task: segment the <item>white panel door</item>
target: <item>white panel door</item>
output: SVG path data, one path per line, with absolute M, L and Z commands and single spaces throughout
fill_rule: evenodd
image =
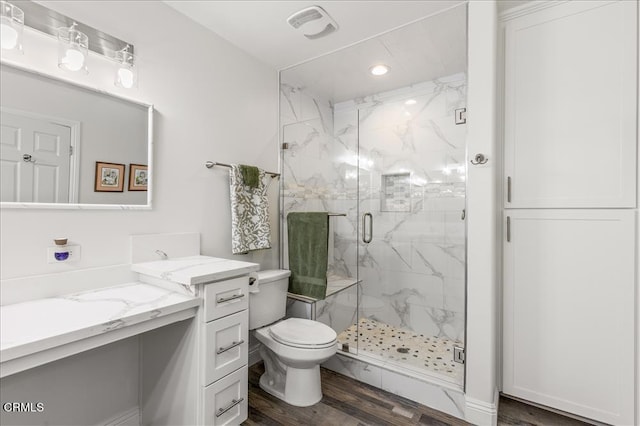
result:
M 0 157 L 2 174 L 1 193 L 1 202 L 17 202 L 64 203 L 69 202 L 70 178 L 71 131 L 70 127 L 52 122 L 45 119 L 2 111 L 0 121 Z
M 505 179 L 511 178 L 510 185 L 505 185 L 504 205 L 508 208 L 543 208 L 608 207 L 613 208 L 636 207 L 636 180 L 637 60 L 638 54 L 637 1 L 618 1 L 570 1 L 514 19 L 505 23 Z
M 634 424 L 635 331 L 634 327 L 635 263 L 635 239 L 636 213 L 632 210 L 513 210 L 504 212 L 510 223 L 510 241 L 504 241 L 503 337 L 503 393 L 617 426 Z

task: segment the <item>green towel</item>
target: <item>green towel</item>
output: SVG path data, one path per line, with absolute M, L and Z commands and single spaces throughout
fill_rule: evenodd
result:
M 259 171 L 258 167 L 251 166 L 245 165 L 239 165 L 243 180 L 243 183 L 247 186 L 251 188 L 257 188 L 259 183 Z
M 325 298 L 327 285 L 328 245 L 329 229 L 328 212 L 292 212 L 287 215 L 288 245 L 289 268 L 291 272 L 289 283 L 289 292 L 321 300 Z

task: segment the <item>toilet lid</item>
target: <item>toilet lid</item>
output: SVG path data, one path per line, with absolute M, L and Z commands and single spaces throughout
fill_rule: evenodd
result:
M 315 321 L 297 318 L 289 318 L 270 327 L 270 334 L 275 340 L 285 344 L 314 347 L 323 346 L 334 343 L 337 337 L 336 332 L 328 326 L 319 322 Z

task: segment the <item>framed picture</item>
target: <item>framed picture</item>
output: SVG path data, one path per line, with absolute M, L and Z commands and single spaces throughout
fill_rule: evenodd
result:
M 129 191 L 147 191 L 148 181 L 148 165 L 130 164 L 129 179 Z
M 95 186 L 94 191 L 97 192 L 123 192 L 124 184 L 125 165 L 123 164 L 100 162 L 96 162 Z

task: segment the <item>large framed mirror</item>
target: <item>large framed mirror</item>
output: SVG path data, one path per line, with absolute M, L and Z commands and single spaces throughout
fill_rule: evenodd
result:
M 98 208 L 102 209 L 151 208 L 151 185 L 153 109 L 151 105 L 135 102 L 101 91 L 95 90 L 2 63 L 0 67 L 0 207 L 5 208 Z

